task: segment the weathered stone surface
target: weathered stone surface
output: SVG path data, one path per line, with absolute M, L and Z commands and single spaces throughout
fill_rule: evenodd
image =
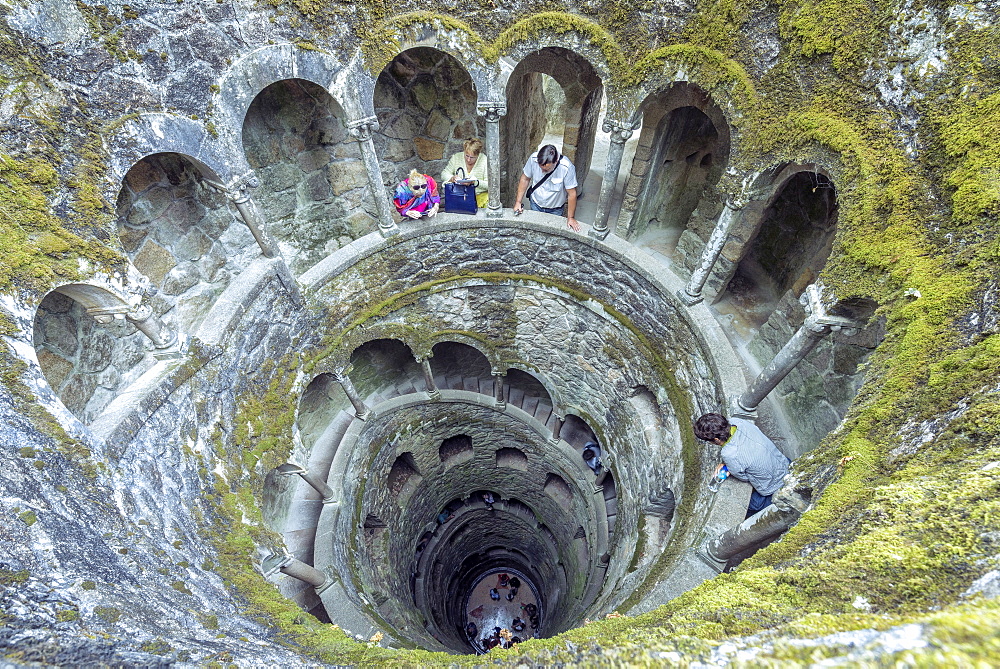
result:
M 154 283 L 158 285 L 162 283 L 166 275 L 176 264 L 174 256 L 166 249 L 152 240 L 147 240 L 134 258 L 135 265 L 141 271 Z
M 444 154 L 444 143 L 431 140 L 421 137 L 414 137 L 413 144 L 417 153 L 421 160 L 428 161 L 442 159 Z

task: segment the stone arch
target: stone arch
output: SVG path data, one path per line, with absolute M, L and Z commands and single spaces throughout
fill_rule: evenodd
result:
M 495 454 L 495 463 L 497 468 L 509 468 L 521 471 L 527 471 L 528 467 L 528 458 L 526 454 L 518 448 L 506 447 L 497 450 Z
M 702 88 L 687 82 L 676 82 L 649 93 L 639 106 L 642 122 L 636 152 L 626 184 L 618 235 L 634 239 L 649 230 L 672 237 L 670 246 L 676 245 L 677 238 L 689 227 L 691 216 L 708 189 L 713 188 L 724 172 L 729 161 L 730 145 L 730 126 L 724 112 Z
M 343 61 L 328 53 L 302 48 L 297 45 L 287 43 L 258 47 L 234 62 L 218 81 L 218 89 L 212 100 L 212 106 L 220 120 L 217 125 L 221 134 L 236 147 L 241 146 L 240 138 L 245 119 L 251 105 L 262 91 L 276 82 L 288 79 L 296 79 L 308 81 L 324 89 L 351 119 L 365 116 L 360 97 L 350 94 L 357 89 L 353 84 L 360 74 L 353 61 L 345 67 Z
M 353 410 L 350 401 L 342 387 L 331 373 L 324 372 L 317 375 L 307 384 L 299 398 L 296 416 L 296 424 L 302 444 L 312 453 L 318 453 L 316 446 L 323 438 L 328 429 L 343 411 L 349 422 L 353 416 Z M 324 461 L 327 466 L 333 459 L 339 446 L 339 439 L 330 438 L 329 443 L 330 448 L 324 455 Z
M 249 164 L 259 178 L 261 186 L 254 199 L 264 214 L 270 233 L 280 246 L 293 274 L 299 275 L 341 246 L 377 229 L 378 210 L 370 195 L 366 171 L 359 144 L 349 133 L 344 109 L 325 87 L 303 78 L 290 78 L 273 82 L 258 93 L 247 108 L 243 121 L 241 146 Z
M 838 208 L 835 185 L 828 172 L 816 164 L 788 164 L 776 172 L 770 182 L 760 184 L 760 190 L 769 195 L 743 218 L 744 230 L 747 234 L 726 287 L 716 299 L 727 300 L 758 326 L 762 325 L 785 294 L 790 292 L 796 299 L 817 278 L 831 250 L 836 230 Z
M 477 95 L 474 81 L 461 62 L 448 52 L 429 46 L 417 46 L 398 53 L 379 73 L 375 83 L 372 102 L 379 126 L 373 137 L 385 182 L 394 185 L 405 178 L 412 168 L 438 179 L 451 156 L 462 150 L 463 140 L 473 136 L 485 138 L 485 122 L 477 115 Z
M 453 466 L 472 459 L 474 452 L 472 438 L 464 434 L 458 434 L 443 440 L 439 447 L 439 460 L 447 467 Z
M 484 102 L 493 100 L 494 86 L 498 68 L 487 60 L 484 53 L 486 46 L 478 34 L 466 26 L 459 28 L 445 24 L 433 18 L 414 20 L 414 14 L 402 14 L 385 21 L 374 33 L 380 39 L 385 39 L 387 33 L 396 38 L 393 43 L 394 51 L 367 64 L 376 77 L 395 57 L 407 50 L 420 47 L 431 48 L 453 57 L 469 75 L 478 94 L 477 99 Z M 361 45 L 361 52 L 376 50 L 382 47 L 369 41 Z M 376 79 L 369 76 L 373 86 Z
M 469 334 L 458 332 L 439 332 L 428 336 L 422 336 L 419 344 L 414 349 L 415 353 L 430 357 L 434 356 L 434 348 L 440 344 L 449 343 L 466 345 L 482 354 L 487 360 L 492 369 L 497 369 L 496 353 L 491 350 L 483 340 Z
M 353 350 L 350 357 L 350 379 L 362 397 L 367 398 L 373 395 L 387 395 L 404 394 L 403 389 L 409 386 L 423 388 L 422 372 L 409 346 L 403 341 L 396 339 L 370 339 Z
M 517 405 L 516 397 L 511 396 L 512 391 L 520 390 L 526 396 L 538 397 L 540 401 L 548 402 L 556 412 L 561 414 L 564 406 L 557 388 L 543 375 L 526 365 L 516 364 L 509 364 L 504 381 L 507 388 L 506 392 L 508 400 Z
M 585 443 L 592 441 L 600 443 L 596 433 L 584 418 L 574 413 L 568 412 L 564 415 L 565 423 L 560 433 L 560 438 L 568 443 L 576 449 L 582 450 Z
M 124 177 L 116 204 L 118 234 L 125 252 L 134 266 L 153 283 L 161 297 L 154 306 L 158 316 L 168 313 L 181 330 L 194 330 L 207 313 L 216 296 L 228 286 L 232 279 L 258 258 L 260 250 L 248 228 L 233 215 L 226 197 L 213 184 L 212 175 L 206 176 L 200 161 L 178 153 L 160 153 L 147 156 L 133 166 Z
M 191 118 L 164 113 L 146 113 L 122 123 L 109 140 L 110 167 L 113 178 L 107 197 L 108 201 L 115 200 L 127 175 L 138 163 L 151 156 L 167 153 L 180 154 L 193 165 L 204 179 L 222 185 L 229 185 L 245 177 L 249 171 L 239 151 L 239 161 L 234 164 L 231 156 L 232 150 L 224 148 L 221 143 L 209 134 L 201 123 Z
M 557 474 L 549 472 L 546 476 L 545 482 L 543 486 L 543 491 L 557 502 L 564 510 L 569 511 L 571 507 L 573 498 L 572 490 L 567 482 Z
M 403 452 L 395 459 L 386 477 L 386 487 L 393 498 L 401 506 L 405 506 L 406 502 L 416 489 L 422 479 L 422 475 L 417 466 L 413 453 Z
M 434 376 L 445 380 L 441 387 L 462 387 L 464 379 L 491 380 L 493 368 L 486 354 L 479 348 L 467 343 L 446 340 L 437 343 L 433 347 L 430 361 Z
M 124 297 L 102 287 L 88 284 L 68 284 L 52 290 L 39 303 L 33 319 L 32 342 L 42 374 L 58 398 L 82 423 L 91 424 L 120 393 L 154 364 L 154 360 L 146 354 L 147 337 L 123 317 L 132 308 Z
M 739 119 L 754 105 L 759 101 L 753 82 L 742 64 L 713 49 L 685 44 L 662 47 L 647 55 L 635 68 L 637 73 L 643 73 L 640 85 L 632 91 L 636 100 L 646 100 L 679 83 L 685 83 L 704 91 L 721 111 L 726 119 Z M 739 152 L 741 135 L 737 126 L 726 124 L 730 134 L 730 154 L 735 157 Z M 641 111 L 638 105 L 632 120 L 636 122 Z M 708 110 L 702 109 L 705 113 L 711 115 Z
M 545 134 L 547 102 L 542 86 L 541 74 L 553 78 L 562 90 L 564 101 L 562 141 L 556 147 L 575 164 L 579 184 L 578 193 L 582 193 L 584 183 L 589 172 L 599 120 L 604 87 L 602 78 L 592 63 L 575 51 L 559 46 L 546 46 L 523 56 L 507 79 L 506 95 L 507 111 L 501 122 L 501 165 L 507 169 L 502 192 L 516 193 L 522 165 L 535 150 Z

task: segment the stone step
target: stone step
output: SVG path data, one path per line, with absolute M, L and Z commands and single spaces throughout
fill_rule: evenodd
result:
M 508 389 L 507 402 L 514 406 L 521 407 L 524 400 L 524 394 L 523 390 L 512 387 Z
M 463 379 L 461 388 L 466 391 L 478 393 L 480 392 L 479 383 L 479 379 L 476 377 L 465 377 Z
M 613 498 L 611 499 L 605 499 L 606 508 L 608 515 L 617 515 L 617 498 Z
M 493 377 L 480 378 L 479 387 L 479 392 L 490 397 L 495 397 L 494 381 Z
M 612 535 L 616 524 L 616 515 L 609 515 L 607 519 L 608 525 L 608 531 L 610 537 Z
M 540 400 L 533 414 L 543 425 L 549 426 L 549 420 L 552 415 L 552 406 L 547 402 Z
M 525 397 L 523 401 L 520 406 L 524 411 L 533 416 L 534 415 L 539 403 L 539 398 L 535 397 Z
M 460 390 L 464 389 L 463 386 L 463 380 L 461 376 L 455 375 L 453 376 L 447 376 L 446 381 L 445 387 L 449 389 L 453 389 Z

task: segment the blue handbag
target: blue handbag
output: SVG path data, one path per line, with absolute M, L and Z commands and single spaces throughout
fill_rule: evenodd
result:
M 453 183 L 449 182 L 444 184 L 445 211 L 449 213 L 476 214 L 478 210 L 476 198 L 476 189 L 479 181 L 464 179 L 465 173 L 463 168 L 459 168 L 462 172 L 462 179 Z

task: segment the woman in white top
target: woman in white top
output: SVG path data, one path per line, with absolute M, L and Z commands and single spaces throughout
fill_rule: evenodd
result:
M 458 173 L 459 168 L 464 169 L 465 179 L 479 180 L 479 184 L 476 189 L 476 196 L 477 206 L 481 208 L 486 206 L 488 201 L 488 189 L 487 158 L 482 154 L 483 142 L 476 138 L 466 139 L 463 145 L 463 152 L 456 153 L 450 159 L 442 174 L 441 182 L 454 182 L 463 178 Z

